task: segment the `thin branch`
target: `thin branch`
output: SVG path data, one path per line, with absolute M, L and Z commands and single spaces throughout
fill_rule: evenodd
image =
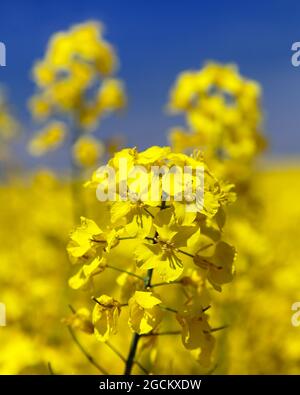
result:
M 50 360 L 47 364 L 47 365 L 49 372 L 50 375 L 55 375 L 55 374 L 52 368 L 52 367 Z
M 162 210 L 166 209 L 170 207 L 172 206 L 167 206 L 166 204 L 166 200 L 162 200 L 161 206 L 157 206 Z
M 153 214 L 145 207 L 143 207 L 143 208 L 147 214 L 151 216 L 153 218 L 154 218 Z
M 105 343 L 119 358 L 124 362 L 126 362 L 126 358 L 113 346 L 110 342 L 106 341 Z
M 72 338 L 77 346 L 84 355 L 89 362 L 104 375 L 108 375 L 108 372 L 94 360 L 94 359 L 85 349 L 79 341 L 76 336 L 74 332 L 70 326 L 68 326 L 68 329 Z
M 221 266 L 218 266 L 214 264 L 211 262 L 210 262 L 203 258 L 202 261 L 203 263 L 209 267 L 211 266 L 219 270 L 223 269 L 222 268 Z M 195 255 L 189 253 L 180 249 L 178 249 L 178 252 L 192 258 L 195 258 Z
M 105 344 L 121 359 L 125 364 L 126 362 L 126 358 L 113 346 L 110 342 L 106 341 Z M 149 374 L 149 373 L 138 361 L 134 360 L 134 362 L 145 374 Z
M 109 264 L 105 267 L 121 272 L 122 272 L 137 278 L 141 280 L 142 281 L 144 281 L 144 278 L 132 272 L 116 267 Z
M 194 255 L 180 249 L 178 249 L 178 253 L 179 251 L 180 253 L 192 258 L 194 258 Z
M 140 335 L 137 333 L 135 333 L 132 338 L 128 356 L 126 360 L 125 370 L 124 371 L 124 375 L 130 375 L 132 370 L 132 367 L 135 361 L 135 356 L 137 351 L 139 339 L 140 339 Z M 144 288 L 147 289 L 151 284 L 152 275 L 153 273 L 153 269 L 149 269 L 145 278 L 144 279 Z
M 134 359 L 134 364 L 136 364 L 143 372 L 144 373 L 147 375 L 149 375 L 149 371 L 144 368 L 138 361 Z
M 68 306 L 72 313 L 75 314 L 76 314 L 76 310 L 74 308 L 70 303 Z
M 217 368 L 218 366 L 218 364 L 216 364 L 205 374 L 208 375 L 212 375 Z
M 212 244 L 214 243 L 210 243 L 200 248 L 197 252 L 197 254 L 202 251 L 214 245 Z
M 167 311 L 174 313 L 176 313 L 177 315 L 178 311 L 174 309 L 167 306 L 159 305 L 160 308 Z
M 172 285 L 178 285 L 183 283 L 179 280 L 180 281 L 174 281 L 169 283 L 165 282 L 157 283 L 150 286 L 151 288 L 163 286 Z
M 156 238 L 150 237 L 145 237 L 145 240 L 150 241 L 154 242 L 153 243 L 154 245 L 155 239 Z
M 213 328 L 211 328 L 210 332 L 214 332 L 222 330 L 228 328 L 228 325 L 224 325 L 219 327 Z
M 92 237 L 91 239 L 90 237 L 90 241 L 93 242 L 103 244 L 107 243 L 107 241 L 105 240 L 97 240 Z
M 98 300 L 97 299 L 97 298 L 93 296 L 92 298 L 91 296 L 91 300 L 92 300 L 96 303 L 102 307 L 108 308 L 113 307 L 115 306 L 111 304 L 112 305 L 108 304 L 108 305 L 103 304 Z M 123 303 L 125 304 L 119 304 L 119 307 L 123 307 L 128 306 L 128 303 Z
M 177 335 L 181 334 L 181 331 L 166 331 L 166 332 L 150 333 L 141 335 L 142 337 L 159 336 L 173 335 Z

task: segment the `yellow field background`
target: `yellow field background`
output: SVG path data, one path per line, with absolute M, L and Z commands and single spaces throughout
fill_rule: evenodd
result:
M 1 297 L 7 305 L 7 326 L 0 328 L 1 351 L 0 356 L 0 370 L 1 374 L 49 373 L 47 366 L 49 361 L 57 373 L 80 373 L 85 374 L 98 372 L 84 358 L 70 337 L 66 327 L 61 321 L 69 312 L 68 308 L 72 291 L 67 288 L 67 281 L 71 270 L 65 248 L 72 225 L 71 191 L 68 183 L 60 181 L 50 171 L 40 171 L 25 180 L 15 179 L 0 187 L 0 243 Z M 300 368 L 300 329 L 291 325 L 291 305 L 299 299 L 300 257 L 299 243 L 300 207 L 298 199 L 300 192 L 300 169 L 294 164 L 285 163 L 281 166 L 270 165 L 266 170 L 260 170 L 257 182 L 258 192 L 262 200 L 261 228 L 263 243 L 245 232 L 240 241 L 243 248 L 258 256 L 260 261 L 253 262 L 246 272 L 240 272 L 239 257 L 236 263 L 236 278 L 223 291 L 221 311 L 222 319 L 230 325 L 223 333 L 218 335 L 220 357 L 217 372 L 236 374 L 298 373 Z M 115 368 L 119 365 L 120 373 L 123 365 L 106 346 L 92 340 L 90 336 L 83 334 L 82 339 L 95 358 Z M 193 367 L 190 371 L 175 359 L 173 368 L 176 373 L 194 373 Z M 167 355 L 174 339 L 164 339 L 163 346 Z M 126 349 L 122 342 L 119 347 Z

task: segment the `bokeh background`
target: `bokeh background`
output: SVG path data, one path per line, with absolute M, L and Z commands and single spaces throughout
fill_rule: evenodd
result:
M 300 118 L 298 107 L 300 96 L 299 85 L 299 69 L 291 66 L 292 43 L 298 40 L 298 19 L 299 3 L 295 1 L 266 1 L 243 4 L 237 1 L 226 1 L 201 2 L 190 0 L 186 2 L 178 1 L 149 2 L 133 0 L 125 1 L 64 1 L 47 2 L 41 7 L 34 1 L 3 2 L 0 18 L 0 38 L 7 46 L 7 67 L 1 69 L 1 81 L 6 82 L 12 100 L 28 133 L 32 128 L 26 105 L 27 98 L 32 94 L 33 88 L 29 72 L 34 61 L 42 57 L 48 39 L 55 32 L 65 29 L 72 24 L 91 19 L 101 20 L 107 28 L 107 37 L 115 46 L 121 60 L 120 75 L 126 82 L 131 104 L 123 118 L 108 120 L 102 133 L 109 135 L 116 132 L 125 133 L 129 144 L 144 148 L 154 143 L 163 145 L 166 141 L 166 130 L 173 125 L 174 120 L 165 116 L 164 109 L 171 85 L 179 71 L 198 68 L 207 60 L 238 63 L 242 74 L 261 82 L 264 92 L 263 99 L 267 132 L 271 139 L 271 154 L 296 156 L 299 152 L 300 140 L 298 129 Z M 18 153 L 26 165 L 32 163 L 21 148 Z M 64 152 L 59 154 L 59 165 L 64 166 Z M 57 158 L 51 165 L 58 162 Z

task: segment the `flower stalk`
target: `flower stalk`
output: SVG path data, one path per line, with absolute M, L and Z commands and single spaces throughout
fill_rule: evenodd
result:
M 131 373 L 135 358 L 136 353 L 138 346 L 139 340 L 141 336 L 137 333 L 135 333 L 132 338 L 131 344 L 127 360 L 126 361 L 124 375 L 130 375 Z M 144 288 L 146 289 L 150 286 L 153 270 L 154 269 L 149 269 L 146 276 L 144 280 Z

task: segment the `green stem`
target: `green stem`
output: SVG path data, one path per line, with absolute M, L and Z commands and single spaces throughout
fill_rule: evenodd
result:
M 137 333 L 136 332 L 133 336 L 131 343 L 129 354 L 126 362 L 124 375 L 130 375 L 131 373 L 132 367 L 134 363 L 134 360 L 137 349 L 138 344 L 140 337 L 141 336 Z
M 224 325 L 219 327 L 213 328 L 211 328 L 210 332 L 214 332 L 222 330 L 228 328 L 228 325 Z
M 111 343 L 107 342 L 104 343 L 121 359 L 124 363 L 126 363 L 126 359 Z M 134 360 L 134 363 L 141 369 L 144 374 L 149 374 L 148 372 L 139 362 Z
M 151 285 L 151 288 L 163 286 L 175 285 L 179 285 L 182 284 L 180 280 L 178 281 L 174 281 L 169 283 L 165 282 L 158 283 Z
M 108 268 L 121 272 L 125 273 L 129 275 L 139 279 L 143 281 L 144 279 L 144 278 L 132 272 L 116 267 L 109 264 L 108 263 L 107 268 Z
M 50 362 L 49 361 L 47 365 L 49 372 L 50 375 L 55 375 L 54 370 L 53 372 L 52 366 Z
M 128 356 L 126 362 L 124 374 L 127 375 L 131 375 L 132 368 L 135 361 L 135 357 L 138 345 L 139 340 L 141 336 L 137 333 L 135 333 L 132 338 L 132 339 Z M 149 269 L 145 278 L 144 279 L 144 288 L 146 289 L 150 286 L 153 270 L 154 269 Z
M 162 336 L 175 335 L 179 335 L 183 332 L 179 331 L 167 331 L 165 332 L 152 333 L 150 332 L 151 333 L 141 335 L 141 336 L 145 337 L 158 336 Z
M 180 249 L 179 248 L 178 252 L 192 258 L 194 258 L 194 255 Z
M 177 315 L 178 311 L 174 309 L 167 306 L 160 305 L 160 308 L 166 311 L 173 312 L 171 313 L 176 313 Z
M 135 361 L 135 357 L 138 345 L 139 340 L 141 336 L 137 333 L 136 332 L 133 336 L 127 360 L 126 359 L 126 364 L 124 374 L 126 375 L 130 375 L 132 370 L 133 365 Z M 145 278 L 144 279 L 144 289 L 151 287 L 151 280 L 153 272 L 153 269 L 149 269 Z M 166 208 L 166 202 L 163 200 L 160 208 L 162 210 Z M 155 237 L 157 237 L 157 231 L 153 239 L 153 243 L 155 243 Z
M 94 360 L 94 359 L 85 349 L 79 341 L 76 336 L 74 332 L 70 326 L 68 326 L 68 329 L 73 340 L 82 353 L 91 364 L 103 374 L 107 376 L 108 372 Z

